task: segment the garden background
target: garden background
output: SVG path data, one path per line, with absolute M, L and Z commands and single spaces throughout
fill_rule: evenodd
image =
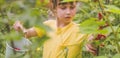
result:
M 79 24 L 80 24 L 80 29 L 82 33 L 86 33 L 87 34 L 91 33 L 94 35 L 94 39 L 93 43 L 94 45 L 97 49 L 97 56 L 95 56 L 92 54 L 86 51 L 86 50 L 83 43 L 83 48 L 82 50 L 83 54 L 83 58 L 119 58 L 120 56 L 120 19 L 120 0 L 80 0 L 80 1 L 77 7 L 77 13 L 74 19 L 74 21 Z M 42 22 L 46 20 L 52 19 L 54 18 L 52 14 L 48 8 L 50 3 L 48 3 L 48 0 L 0 0 L 0 58 L 4 58 L 5 57 L 6 41 L 10 41 L 12 44 L 13 40 L 16 40 L 21 39 L 22 36 L 23 38 L 23 33 L 19 33 L 17 32 L 12 28 L 13 24 L 16 20 L 20 20 L 26 28 L 32 27 L 33 26 L 37 26 L 44 29 L 45 31 L 49 30 L 49 28 L 43 25 Z M 42 37 L 44 40 L 42 40 L 38 37 L 34 37 L 33 39 L 28 39 L 32 42 L 32 46 L 29 47 L 29 51 L 27 51 L 24 55 L 20 56 L 18 55 L 20 54 L 16 54 L 11 58 L 42 58 L 42 45 L 44 41 L 45 39 L 48 39 L 47 35 Z M 70 0 L 66 0 L 68 1 Z

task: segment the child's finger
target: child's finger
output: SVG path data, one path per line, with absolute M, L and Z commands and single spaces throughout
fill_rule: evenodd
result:
M 96 48 L 94 48 L 91 44 L 87 44 L 86 47 L 86 49 L 90 52 L 95 55 L 97 54 L 97 52 Z
M 13 25 L 13 27 L 16 31 L 20 31 L 22 26 L 21 22 L 20 21 L 16 21 Z

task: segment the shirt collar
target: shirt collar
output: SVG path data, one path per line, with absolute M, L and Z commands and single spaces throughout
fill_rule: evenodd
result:
M 71 26 L 75 23 L 71 22 L 69 24 L 61 28 L 56 27 L 56 31 L 58 35 L 59 34 L 63 31 L 65 31 L 71 27 Z

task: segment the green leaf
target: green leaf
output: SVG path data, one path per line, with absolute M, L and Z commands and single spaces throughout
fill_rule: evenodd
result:
M 4 4 L 6 2 L 3 0 L 0 1 L 0 6 Z
M 117 43 L 120 45 L 120 42 Z
M 101 30 L 96 31 L 100 34 L 109 34 L 108 30 L 104 29 L 102 30 Z
M 91 0 L 79 0 L 77 1 L 85 2 L 89 2 Z
M 36 0 L 36 7 L 38 7 L 42 6 L 42 7 L 47 5 L 49 2 L 49 0 Z
M 109 58 L 105 56 L 95 56 L 97 57 L 93 57 L 96 58 Z
M 117 54 L 112 57 L 113 58 L 120 58 L 120 54 Z
M 103 32 L 104 33 L 108 31 L 104 30 L 103 30 L 99 32 L 98 28 L 100 28 L 98 27 L 105 24 L 105 22 L 103 21 L 97 21 L 97 19 L 95 18 L 91 18 L 85 21 L 80 24 L 80 32 L 83 33 L 89 33 L 87 34 L 92 33 L 102 33 Z
M 64 1 L 60 1 L 63 2 L 71 2 L 76 0 L 62 0 Z
M 60 2 L 68 2 L 79 1 L 84 2 L 88 2 L 90 0 L 64 0 Z
M 119 8 L 114 5 L 106 5 L 107 8 L 104 10 L 112 13 L 120 14 L 120 8 Z
M 21 33 L 19 33 L 15 31 L 11 31 L 11 32 L 4 35 L 2 35 L 4 39 L 9 40 L 18 40 L 22 38 L 23 36 L 23 34 Z
M 40 8 L 35 8 L 31 10 L 31 15 L 34 16 L 39 16 L 39 12 L 40 14 L 39 9 Z
M 116 48 L 116 47 L 112 45 L 109 45 L 105 46 L 107 49 L 111 49 L 112 50 Z

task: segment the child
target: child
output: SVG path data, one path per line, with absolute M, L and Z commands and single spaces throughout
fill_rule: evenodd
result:
M 66 58 L 64 57 L 69 58 L 83 58 L 81 57 L 82 55 L 82 44 L 84 40 L 88 39 L 89 35 L 87 34 L 81 34 L 79 30 L 80 30 L 78 24 L 77 24 L 72 21 L 76 13 L 76 6 L 77 2 L 75 0 L 71 0 L 66 2 L 59 0 L 50 0 L 50 1 L 52 5 L 52 10 L 56 18 L 56 20 L 48 20 L 43 23 L 44 24 L 47 26 L 48 26 L 53 30 L 49 32 L 47 32 L 47 35 L 51 38 L 47 40 L 46 40 L 44 44 L 43 53 L 43 58 Z M 23 30 L 22 31 L 26 34 L 24 35 L 28 38 L 31 37 L 38 36 L 40 37 L 44 35 L 44 33 L 41 29 L 34 27 L 27 29 L 26 30 L 18 20 L 14 25 L 14 29 L 17 31 Z M 94 52 L 93 50 L 92 52 Z

